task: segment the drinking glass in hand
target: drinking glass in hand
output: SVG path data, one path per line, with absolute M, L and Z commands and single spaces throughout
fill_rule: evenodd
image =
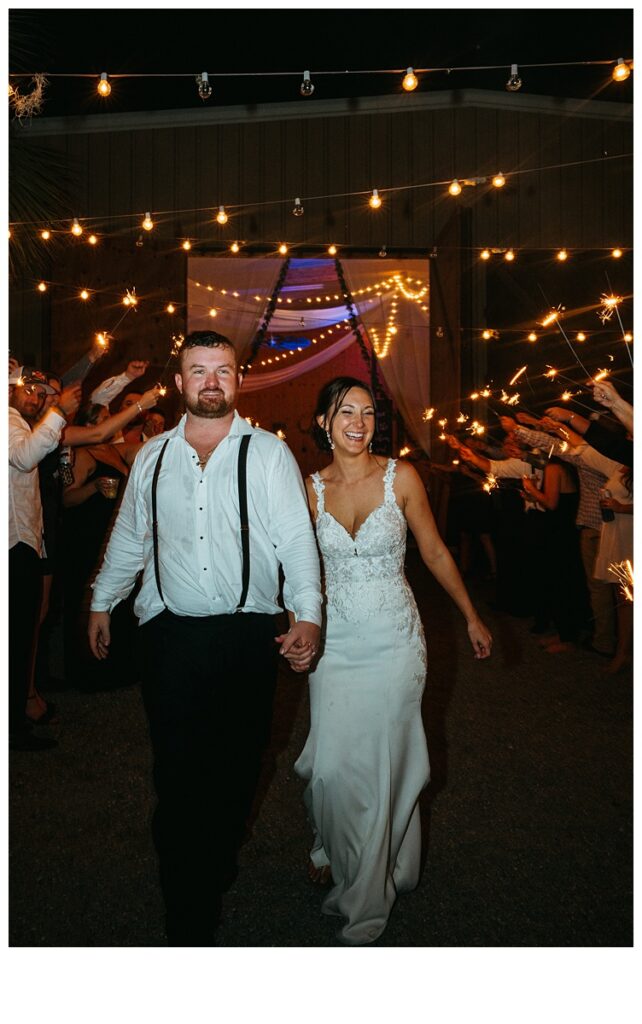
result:
M 601 509 L 601 515 L 603 522 L 613 522 L 615 518 L 615 513 L 611 508 L 605 507 L 602 503 L 612 497 L 611 491 L 606 488 L 600 488 L 599 493 L 599 497 Z

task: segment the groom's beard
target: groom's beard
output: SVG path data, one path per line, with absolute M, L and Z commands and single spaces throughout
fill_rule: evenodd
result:
M 185 403 L 188 410 L 195 416 L 203 418 L 221 418 L 228 414 L 234 407 L 233 403 L 227 400 L 221 389 L 208 389 L 207 392 L 201 392 L 195 401 L 186 398 Z

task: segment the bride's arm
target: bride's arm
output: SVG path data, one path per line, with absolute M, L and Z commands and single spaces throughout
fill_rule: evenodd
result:
M 466 619 L 469 637 L 477 658 L 487 658 L 490 654 L 492 638 L 473 606 L 456 564 L 438 532 L 425 490 L 418 475 L 411 465 L 399 462 L 397 466 L 395 492 L 400 497 L 404 514 L 417 543 L 423 561 L 436 579 L 452 598 Z

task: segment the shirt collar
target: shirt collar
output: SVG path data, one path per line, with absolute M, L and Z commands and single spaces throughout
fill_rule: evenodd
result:
M 227 436 L 229 437 L 240 436 L 244 434 L 250 434 L 254 432 L 254 428 L 235 409 L 232 423 Z M 176 434 L 184 439 L 185 435 L 186 415 L 184 412 L 176 428 Z

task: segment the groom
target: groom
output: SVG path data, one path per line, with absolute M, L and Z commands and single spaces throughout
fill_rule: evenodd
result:
M 144 663 L 143 692 L 154 756 L 154 780 L 158 801 L 152 824 L 167 915 L 167 936 L 169 945 L 211 946 L 221 907 L 221 895 L 237 876 L 237 857 L 257 784 L 262 753 L 268 740 L 277 670 L 277 651 L 295 661 L 297 671 L 308 667 L 319 643 L 321 604 L 318 557 L 303 482 L 291 451 L 274 435 L 251 427 L 235 410 L 241 380 L 233 343 L 222 335 L 201 330 L 186 336 L 175 381 L 187 408 L 177 427 L 149 440 L 137 456 L 94 590 L 89 626 L 90 647 L 97 658 L 108 657 L 111 609 L 129 594 L 141 569 L 143 582 L 136 601 Z M 295 620 L 288 633 L 275 637 L 274 616 L 278 611 L 279 567 L 285 572 L 284 599 Z

